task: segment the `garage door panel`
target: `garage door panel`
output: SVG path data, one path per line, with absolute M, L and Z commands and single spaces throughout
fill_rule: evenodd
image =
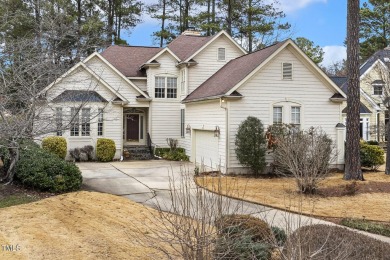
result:
M 219 141 L 218 143 L 219 138 L 215 137 L 213 131 L 198 130 L 195 133 L 195 161 L 198 165 L 202 163 L 206 166 L 213 169 L 217 168 L 216 166 L 220 164 L 219 149 Z

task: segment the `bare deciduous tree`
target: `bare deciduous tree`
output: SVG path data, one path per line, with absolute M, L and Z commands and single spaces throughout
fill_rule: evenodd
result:
M 291 174 L 295 177 L 299 191 L 303 193 L 314 193 L 318 186 L 318 182 L 323 179 L 328 175 L 330 169 L 330 165 L 336 157 L 336 151 L 331 139 L 322 131 L 312 127 L 306 132 L 301 131 L 297 132 L 292 129 L 276 136 L 276 147 L 274 153 L 274 161 L 275 171 L 280 174 Z

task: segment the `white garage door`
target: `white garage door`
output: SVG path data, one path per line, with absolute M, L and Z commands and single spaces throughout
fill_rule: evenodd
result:
M 199 165 L 203 162 L 204 166 L 208 167 L 208 170 L 212 169 L 215 170 L 220 163 L 220 159 L 218 149 L 218 142 L 219 138 L 214 137 L 214 131 L 196 130 L 195 133 L 195 159 L 197 164 Z

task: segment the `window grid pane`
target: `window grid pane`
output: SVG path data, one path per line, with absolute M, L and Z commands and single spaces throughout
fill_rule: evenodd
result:
M 183 109 L 181 109 L 181 137 L 184 138 L 185 136 L 185 110 Z
M 274 107 L 273 110 L 273 123 L 276 124 L 281 124 L 282 122 L 282 107 Z
M 300 107 L 292 107 L 291 110 L 291 123 L 295 125 L 300 125 Z
M 90 136 L 90 108 L 83 108 L 82 111 L 82 131 L 81 135 L 84 136 Z
M 382 85 L 374 85 L 374 95 L 381 95 L 383 94 L 383 90 Z
M 176 98 L 177 96 L 177 78 L 168 77 L 167 80 L 167 98 Z
M 73 136 L 79 136 L 79 109 L 77 108 L 71 108 L 71 114 L 70 135 Z
M 165 98 L 165 78 L 163 77 L 156 77 L 155 80 L 155 98 Z
M 103 109 L 98 109 L 98 133 L 97 131 L 98 136 L 103 136 L 103 118 L 104 120 L 103 115 Z
M 63 113 L 62 108 L 56 108 L 56 130 L 57 128 L 56 135 L 58 136 L 62 136 L 63 132 L 62 134 L 63 120 Z

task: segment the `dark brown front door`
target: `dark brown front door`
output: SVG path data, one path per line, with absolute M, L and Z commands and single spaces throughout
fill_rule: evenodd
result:
M 131 115 L 127 115 L 127 130 L 126 137 L 127 141 L 139 141 L 139 115 L 137 114 L 129 114 Z

